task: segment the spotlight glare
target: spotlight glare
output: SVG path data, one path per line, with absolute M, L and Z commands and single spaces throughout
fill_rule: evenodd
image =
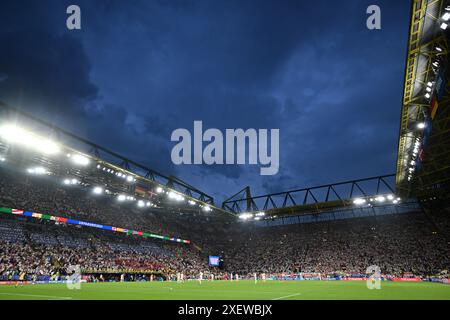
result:
M 89 159 L 86 157 L 80 154 L 76 154 L 71 157 L 72 160 L 75 164 L 85 166 L 89 164 Z
M 36 150 L 41 152 L 45 154 L 54 154 L 59 152 L 60 150 L 57 144 L 52 141 L 48 139 L 43 138 L 21 128 L 13 125 L 5 125 L 0 128 L 0 137 L 11 143 L 19 144 Z

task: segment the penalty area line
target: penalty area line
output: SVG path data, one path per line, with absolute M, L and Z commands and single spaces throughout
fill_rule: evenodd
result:
M 289 295 L 288 295 L 280 297 L 278 297 L 271 300 L 281 300 L 287 298 L 301 295 L 301 293 L 297 293 Z

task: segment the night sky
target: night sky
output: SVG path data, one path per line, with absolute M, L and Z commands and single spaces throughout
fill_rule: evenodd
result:
M 408 0 L 302 1 L 221 1 L 217 0 L 103 1 L 0 1 L 0 99 L 168 175 L 174 175 L 214 196 L 217 203 L 249 184 L 255 195 L 259 194 L 371 176 L 394 173 L 397 149 L 410 5 Z M 255 128 L 280 128 L 280 169 L 276 176 L 259 176 L 259 166 L 220 165 L 173 165 L 169 156 L 175 143 L 170 141 L 171 132 L 179 127 L 193 130 L 193 120 L 202 120 L 204 128 Z M 366 27 L 366 9 L 371 3 L 381 6 L 381 30 L 370 31 Z M 81 30 L 68 30 L 66 9 L 71 3 L 81 6 Z

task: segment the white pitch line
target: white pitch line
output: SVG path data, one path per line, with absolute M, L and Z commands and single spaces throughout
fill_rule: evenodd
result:
M 72 299 L 72 297 L 63 297 L 57 296 L 39 295 L 30 294 L 12 293 L 0 293 L 0 295 L 5 295 L 22 296 L 39 297 L 55 299 Z
M 282 299 L 291 297 L 301 295 L 301 293 L 297 293 L 289 295 L 276 298 L 272 299 L 273 300 L 280 300 Z

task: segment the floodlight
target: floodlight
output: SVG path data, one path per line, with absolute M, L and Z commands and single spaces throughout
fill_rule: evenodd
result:
M 129 174 L 126 178 L 126 179 L 128 182 L 132 182 L 133 181 L 133 177 L 130 175 Z
M 442 16 L 442 20 L 447 21 L 450 19 L 450 13 L 448 12 L 444 13 L 444 15 Z
M 211 211 L 212 209 L 207 205 L 203 207 L 203 210 L 207 212 Z
M 386 200 L 384 196 L 379 196 L 374 199 L 379 202 L 384 202 Z
M 440 26 L 441 29 L 446 30 L 448 26 L 448 24 L 446 23 L 442 23 Z
M 69 179 L 66 179 L 62 182 L 66 185 L 69 185 L 71 183 Z
M 239 217 L 240 219 L 245 220 L 249 219 L 253 217 L 253 214 L 247 213 L 242 213 L 244 214 L 240 214 Z
M 163 189 L 161 187 L 157 187 L 156 192 L 159 193 L 163 192 Z
M 357 198 L 353 200 L 353 203 L 357 205 L 360 205 L 366 203 L 366 200 L 362 198 Z
M 117 197 L 118 201 L 125 201 L 126 200 L 126 196 L 122 194 L 119 194 Z
M 175 199 L 176 198 L 176 194 L 172 191 L 171 190 L 168 194 L 168 197 L 172 199 Z
M 103 192 L 103 188 L 96 186 L 98 187 L 94 187 L 93 192 L 95 194 L 102 194 Z
M 425 96 L 425 98 L 429 99 L 431 96 L 429 93 L 426 93 Z
M 27 172 L 31 174 L 35 174 L 39 175 L 46 174 L 47 172 L 47 170 L 45 168 L 41 167 L 36 167 L 32 168 L 29 168 L 28 167 Z
M 424 129 L 426 126 L 426 124 L 422 122 L 423 123 L 418 123 L 417 126 L 417 128 L 422 129 Z
M 195 205 L 195 201 L 191 200 L 190 200 L 187 202 L 191 205 Z
M 261 212 L 256 213 L 256 216 L 259 217 L 265 216 L 265 212 L 259 211 Z
M 433 91 L 432 90 L 430 87 L 426 87 L 426 91 L 429 92 Z
M 145 206 L 145 202 L 143 200 L 139 200 L 138 203 L 138 207 L 144 207 Z
M 432 82 L 428 82 L 427 85 L 429 87 L 430 87 L 434 84 Z
M 392 195 L 387 195 L 387 199 L 389 200 L 393 200 L 394 198 L 394 196 Z
M 3 162 L 6 160 L 4 157 L 0 157 L 0 161 Z

